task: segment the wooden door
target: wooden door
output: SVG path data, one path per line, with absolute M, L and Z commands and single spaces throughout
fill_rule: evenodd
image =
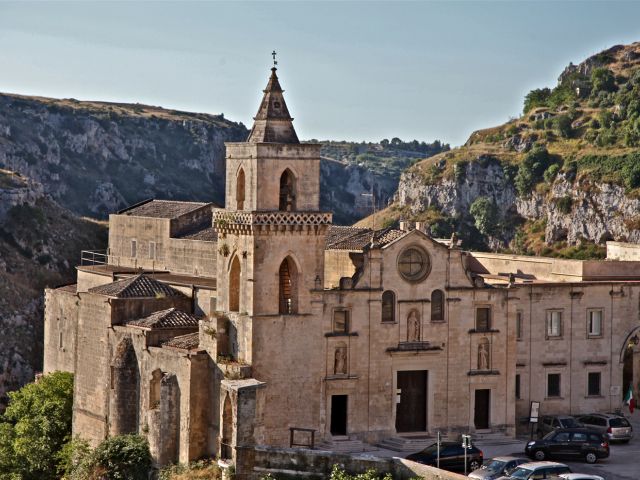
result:
M 490 389 L 480 389 L 475 391 L 475 404 L 474 423 L 476 429 L 489 429 L 490 396 Z
M 399 403 L 396 403 L 396 432 L 423 432 L 427 430 L 427 387 L 428 371 L 424 370 L 416 371 L 403 371 L 397 372 L 397 388 L 399 392 Z

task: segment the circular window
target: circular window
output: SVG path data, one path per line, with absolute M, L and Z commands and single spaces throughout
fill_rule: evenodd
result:
M 423 280 L 428 275 L 431 266 L 429 257 L 426 251 L 421 248 L 413 246 L 402 251 L 398 258 L 398 269 L 402 277 L 407 280 L 414 282 Z

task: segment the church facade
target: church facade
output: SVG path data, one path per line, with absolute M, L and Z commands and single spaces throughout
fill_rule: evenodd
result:
M 624 388 L 638 388 L 640 361 L 637 344 L 640 327 L 640 262 L 620 245 L 611 245 L 611 261 L 587 262 L 467 252 L 459 248 L 455 240 L 438 240 L 424 233 L 421 223 L 379 230 L 333 226 L 331 213 L 320 211 L 320 145 L 299 143 L 274 67 L 247 142 L 227 144 L 225 208 L 206 203 L 151 200 L 109 216 L 109 248 L 104 262 L 78 266 L 77 283 L 46 291 L 44 372 L 63 370 L 75 373 L 73 433 L 96 443 L 111 435 L 134 432 L 148 436 L 154 459 L 159 465 L 213 456 L 242 463 L 252 445 L 336 447 L 343 441 L 381 442 L 442 434 L 498 432 L 513 436 L 528 413 L 530 401 L 542 401 L 541 413 L 577 413 L 618 408 Z

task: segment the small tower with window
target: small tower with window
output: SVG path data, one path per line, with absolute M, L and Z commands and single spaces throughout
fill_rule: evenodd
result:
M 247 142 L 226 143 L 226 207 L 215 212 L 214 217 L 218 233 L 218 290 L 217 309 L 230 316 L 235 329 L 234 334 L 238 357 L 251 362 L 251 327 L 258 317 L 272 318 L 310 314 L 315 288 L 323 284 L 325 235 L 331 222 L 331 213 L 319 212 L 320 190 L 320 144 L 299 143 L 274 66 Z

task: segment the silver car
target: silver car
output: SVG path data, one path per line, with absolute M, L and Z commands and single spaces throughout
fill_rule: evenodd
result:
M 586 426 L 597 430 L 606 435 L 610 442 L 619 441 L 625 443 L 629 442 L 633 437 L 633 428 L 627 419 L 622 416 L 614 414 L 591 414 L 577 417 L 578 421 L 579 421 Z
M 497 480 L 530 480 L 542 478 L 553 478 L 554 475 L 559 475 L 565 473 L 571 473 L 571 469 L 566 465 L 558 462 L 542 461 L 522 464 L 514 469 L 508 476 L 501 477 Z
M 480 468 L 471 472 L 468 476 L 469 478 L 481 480 L 494 480 L 504 475 L 508 475 L 519 465 L 530 462 L 530 460 L 526 458 L 511 456 L 498 456 L 500 457 L 495 457 L 486 463 Z

